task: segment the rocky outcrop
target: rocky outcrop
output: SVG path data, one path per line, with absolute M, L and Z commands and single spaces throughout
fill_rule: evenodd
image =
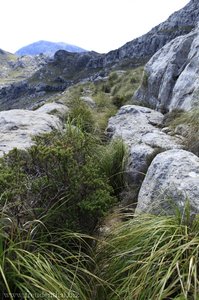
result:
M 42 102 L 47 100 L 49 96 L 52 96 L 52 93 L 62 92 L 68 87 L 85 79 L 95 80 L 102 72 L 98 73 L 96 69 L 88 69 L 87 65 L 89 61 L 100 55 L 94 52 L 82 53 L 71 53 L 61 50 L 55 53 L 54 59 L 49 59 L 47 63 L 43 65 L 43 67 L 37 69 L 34 73 L 30 72 L 26 80 L 17 81 L 17 80 L 10 84 L 7 84 L 0 89 L 0 110 L 6 110 L 20 108 L 31 109 L 38 106 Z M 36 57 L 32 57 L 31 60 L 36 60 Z M 20 59 L 25 60 L 25 57 Z
M 25 149 L 29 147 L 34 144 L 32 140 L 32 136 L 33 137 L 40 134 L 49 132 L 55 129 L 62 129 L 63 125 L 61 120 L 57 116 L 48 114 L 48 113 L 42 111 L 42 109 L 34 111 L 22 110 L 17 109 L 15 110 L 4 111 L 0 112 L 0 157 L 7 153 L 14 148 Z M 61 106 L 54 105 L 54 111 L 55 109 L 59 110 Z M 45 107 L 43 110 L 45 111 Z
M 163 115 L 161 113 L 148 108 L 139 106 L 132 105 L 122 106 L 116 116 L 110 118 L 109 121 L 108 126 L 106 130 L 107 134 L 110 138 L 122 138 L 124 142 L 129 148 L 129 154 L 127 166 L 126 168 L 127 180 L 130 184 L 134 183 L 138 183 L 142 181 L 143 177 L 152 158 L 160 151 L 164 151 L 170 149 L 178 149 L 182 147 L 180 138 L 173 137 L 168 135 L 159 128 L 162 123 L 163 119 Z
M 0 49 L 0 87 L 4 87 L 16 82 L 20 81 L 29 77 L 42 67 L 47 63 L 48 59 L 46 56 L 42 55 L 38 55 L 34 57 L 27 56 L 19 57 L 15 55 Z
M 145 66 L 145 71 L 142 84 L 138 91 L 136 92 L 135 97 L 138 100 L 148 104 L 152 108 L 165 111 L 170 111 L 175 108 L 189 110 L 195 107 L 199 106 L 199 54 L 198 50 L 199 46 L 199 24 L 194 31 L 184 36 L 178 37 L 158 51 Z
M 176 208 L 183 212 L 185 205 L 185 201 L 189 200 L 191 212 L 194 214 L 199 214 L 199 201 L 198 197 L 199 193 L 199 158 L 190 152 L 183 150 L 172 150 L 166 151 L 157 155 L 150 166 L 141 187 L 138 198 L 138 204 L 136 210 L 137 213 L 144 212 L 148 212 L 156 214 L 161 213 L 173 214 Z
M 81 100 L 90 107 L 93 108 L 97 107 L 96 106 L 96 104 L 92 97 L 88 96 L 84 96 L 80 97 Z

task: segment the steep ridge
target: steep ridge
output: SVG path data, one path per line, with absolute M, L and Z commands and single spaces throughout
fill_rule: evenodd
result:
M 167 43 L 177 37 L 188 33 L 194 28 L 199 20 L 199 2 L 196 0 L 191 0 L 185 7 L 178 11 L 174 13 L 164 22 L 155 27 L 150 31 L 144 35 L 133 40 L 127 43 L 119 49 L 112 51 L 105 55 L 103 59 L 103 66 L 116 65 L 129 65 L 129 64 L 133 66 L 141 63 L 142 64 L 149 60 L 150 57 Z

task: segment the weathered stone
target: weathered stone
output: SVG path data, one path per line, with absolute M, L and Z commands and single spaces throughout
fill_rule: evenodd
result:
M 69 108 L 66 106 L 60 103 L 53 102 L 51 103 L 47 103 L 42 106 L 36 110 L 37 112 L 41 113 L 45 113 L 49 114 L 58 115 L 60 117 L 64 117 L 69 112 Z
M 32 137 L 40 134 L 49 132 L 55 129 L 62 129 L 62 124 L 59 118 L 55 116 L 40 112 L 36 111 L 20 110 L 11 110 L 9 111 L 4 111 L 0 112 L 0 157 L 7 153 L 14 148 L 25 149 L 33 145 Z
M 141 180 L 143 176 L 143 172 L 146 172 L 149 157 L 154 155 L 158 149 L 161 151 L 176 148 L 182 148 L 181 139 L 174 138 L 161 131 L 159 127 L 163 120 L 163 116 L 161 113 L 148 108 L 139 106 L 131 105 L 127 105 L 122 107 L 121 107 L 116 116 L 110 118 L 106 131 L 108 136 L 112 138 L 122 138 L 126 145 L 128 145 L 129 151 L 129 156 L 128 163 L 126 168 L 127 174 L 127 181 L 130 183 L 137 182 Z
M 189 110 L 199 105 L 199 75 L 198 77 L 199 69 L 199 54 L 198 50 L 199 46 L 199 24 L 195 30 L 188 34 L 177 38 L 166 45 L 155 54 L 147 64 L 145 68 L 142 85 L 135 94 L 134 97 L 141 102 L 143 101 L 155 109 L 166 111 L 170 111 L 175 108 L 180 109 Z
M 177 125 L 174 132 L 175 132 L 175 135 L 179 135 L 183 137 L 186 137 L 188 134 L 190 130 L 189 125 L 185 124 L 181 124 Z
M 96 103 L 95 102 L 91 97 L 87 96 L 82 96 L 80 99 L 84 102 L 89 106 L 92 108 L 96 107 Z
M 147 170 L 148 166 L 148 158 L 154 153 L 154 149 L 151 147 L 145 144 L 138 144 L 132 146 L 129 151 L 128 163 L 126 167 L 126 174 L 125 178 L 129 184 L 134 183 L 140 183 L 143 179 Z
M 141 187 L 138 198 L 138 204 L 136 210 L 137 213 L 143 212 L 158 213 L 174 213 L 174 208 L 178 207 L 182 212 L 185 206 L 185 202 L 187 199 L 190 201 L 191 213 L 199 213 L 199 159 L 196 155 L 184 150 L 174 149 L 163 152 L 157 155 L 150 166 Z

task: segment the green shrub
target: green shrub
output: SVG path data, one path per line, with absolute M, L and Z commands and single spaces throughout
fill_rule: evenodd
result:
M 20 197 L 23 200 L 20 204 L 24 213 L 23 217 L 26 221 L 33 216 L 36 218 L 42 218 L 48 226 L 50 228 L 58 224 L 60 228 L 88 231 L 91 232 L 95 227 L 100 217 L 102 217 L 115 201 L 113 188 L 110 183 L 110 179 L 100 165 L 100 157 L 95 153 L 99 153 L 100 141 L 84 131 L 79 127 L 68 124 L 65 133 L 52 133 L 36 139 L 37 144 L 29 149 L 24 156 L 24 151 L 13 150 L 5 159 L 8 170 L 18 170 L 17 173 L 21 174 L 25 179 L 20 182 L 15 179 L 23 193 L 19 193 L 15 188 L 15 199 Z M 7 193 L 12 191 L 12 184 L 9 184 Z M 19 201 L 14 203 L 16 211 L 19 206 Z M 4 173 L 4 180 L 7 180 L 7 173 Z M 22 188 L 25 182 L 26 188 Z
M 118 108 L 122 106 L 122 105 L 129 104 L 132 102 L 132 98 L 134 93 L 137 89 L 141 80 L 142 76 L 143 69 L 144 68 L 140 67 L 138 68 L 126 71 L 122 73 L 118 76 L 118 79 L 113 82 L 111 92 L 113 102 Z
M 94 99 L 97 106 L 97 108 L 98 112 L 103 111 L 109 104 L 109 98 L 106 94 L 102 92 L 98 92 L 95 96 Z
M 119 77 L 117 73 L 118 72 L 114 72 L 110 73 L 110 74 L 108 79 L 110 83 L 111 82 L 113 85 L 113 82 L 117 81 Z

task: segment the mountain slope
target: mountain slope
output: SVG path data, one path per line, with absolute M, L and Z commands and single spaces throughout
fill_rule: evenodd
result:
M 36 71 L 45 65 L 49 59 L 47 56 L 42 55 L 32 56 L 28 56 L 18 57 L 18 56 L 0 49 L 0 88 L 6 87 L 26 79 L 33 75 Z M 0 95 L 2 91 L 3 90 L 0 90 Z M 4 94 L 4 89 L 3 92 Z
M 103 59 L 103 66 L 116 65 L 127 65 L 131 64 L 133 66 L 137 64 L 142 64 L 147 62 L 152 56 L 154 54 L 167 43 L 177 37 L 188 33 L 194 28 L 199 20 L 199 0 L 191 0 L 185 7 L 178 11 L 174 13 L 164 22 L 155 27 L 150 31 L 144 35 L 133 40 L 127 43 L 119 49 L 112 51 L 105 55 Z
M 47 41 L 42 40 L 37 42 L 36 42 L 21 48 L 18 50 L 17 50 L 15 54 L 20 56 L 25 55 L 37 55 L 42 53 L 46 55 L 53 56 L 56 51 L 61 50 L 65 50 L 69 52 L 75 52 L 79 53 L 81 52 L 85 52 L 86 50 L 74 45 L 72 45 L 60 42 L 58 43 Z
M 97 78 L 105 76 L 109 73 L 111 69 L 122 69 L 126 67 L 134 67 L 138 65 L 144 65 L 153 55 L 158 50 L 174 38 L 189 33 L 196 25 L 199 18 L 199 1 L 191 0 L 185 7 L 171 15 L 166 21 L 155 27 L 148 33 L 126 44 L 122 47 L 106 54 L 99 54 L 95 52 L 71 53 L 64 50 L 57 51 L 53 58 L 48 59 L 33 75 L 33 73 L 24 80 L 0 90 L 0 110 L 5 110 L 13 108 L 28 108 L 39 102 L 45 102 L 52 93 L 63 91 L 68 87 L 83 80 L 88 80 L 92 81 Z

